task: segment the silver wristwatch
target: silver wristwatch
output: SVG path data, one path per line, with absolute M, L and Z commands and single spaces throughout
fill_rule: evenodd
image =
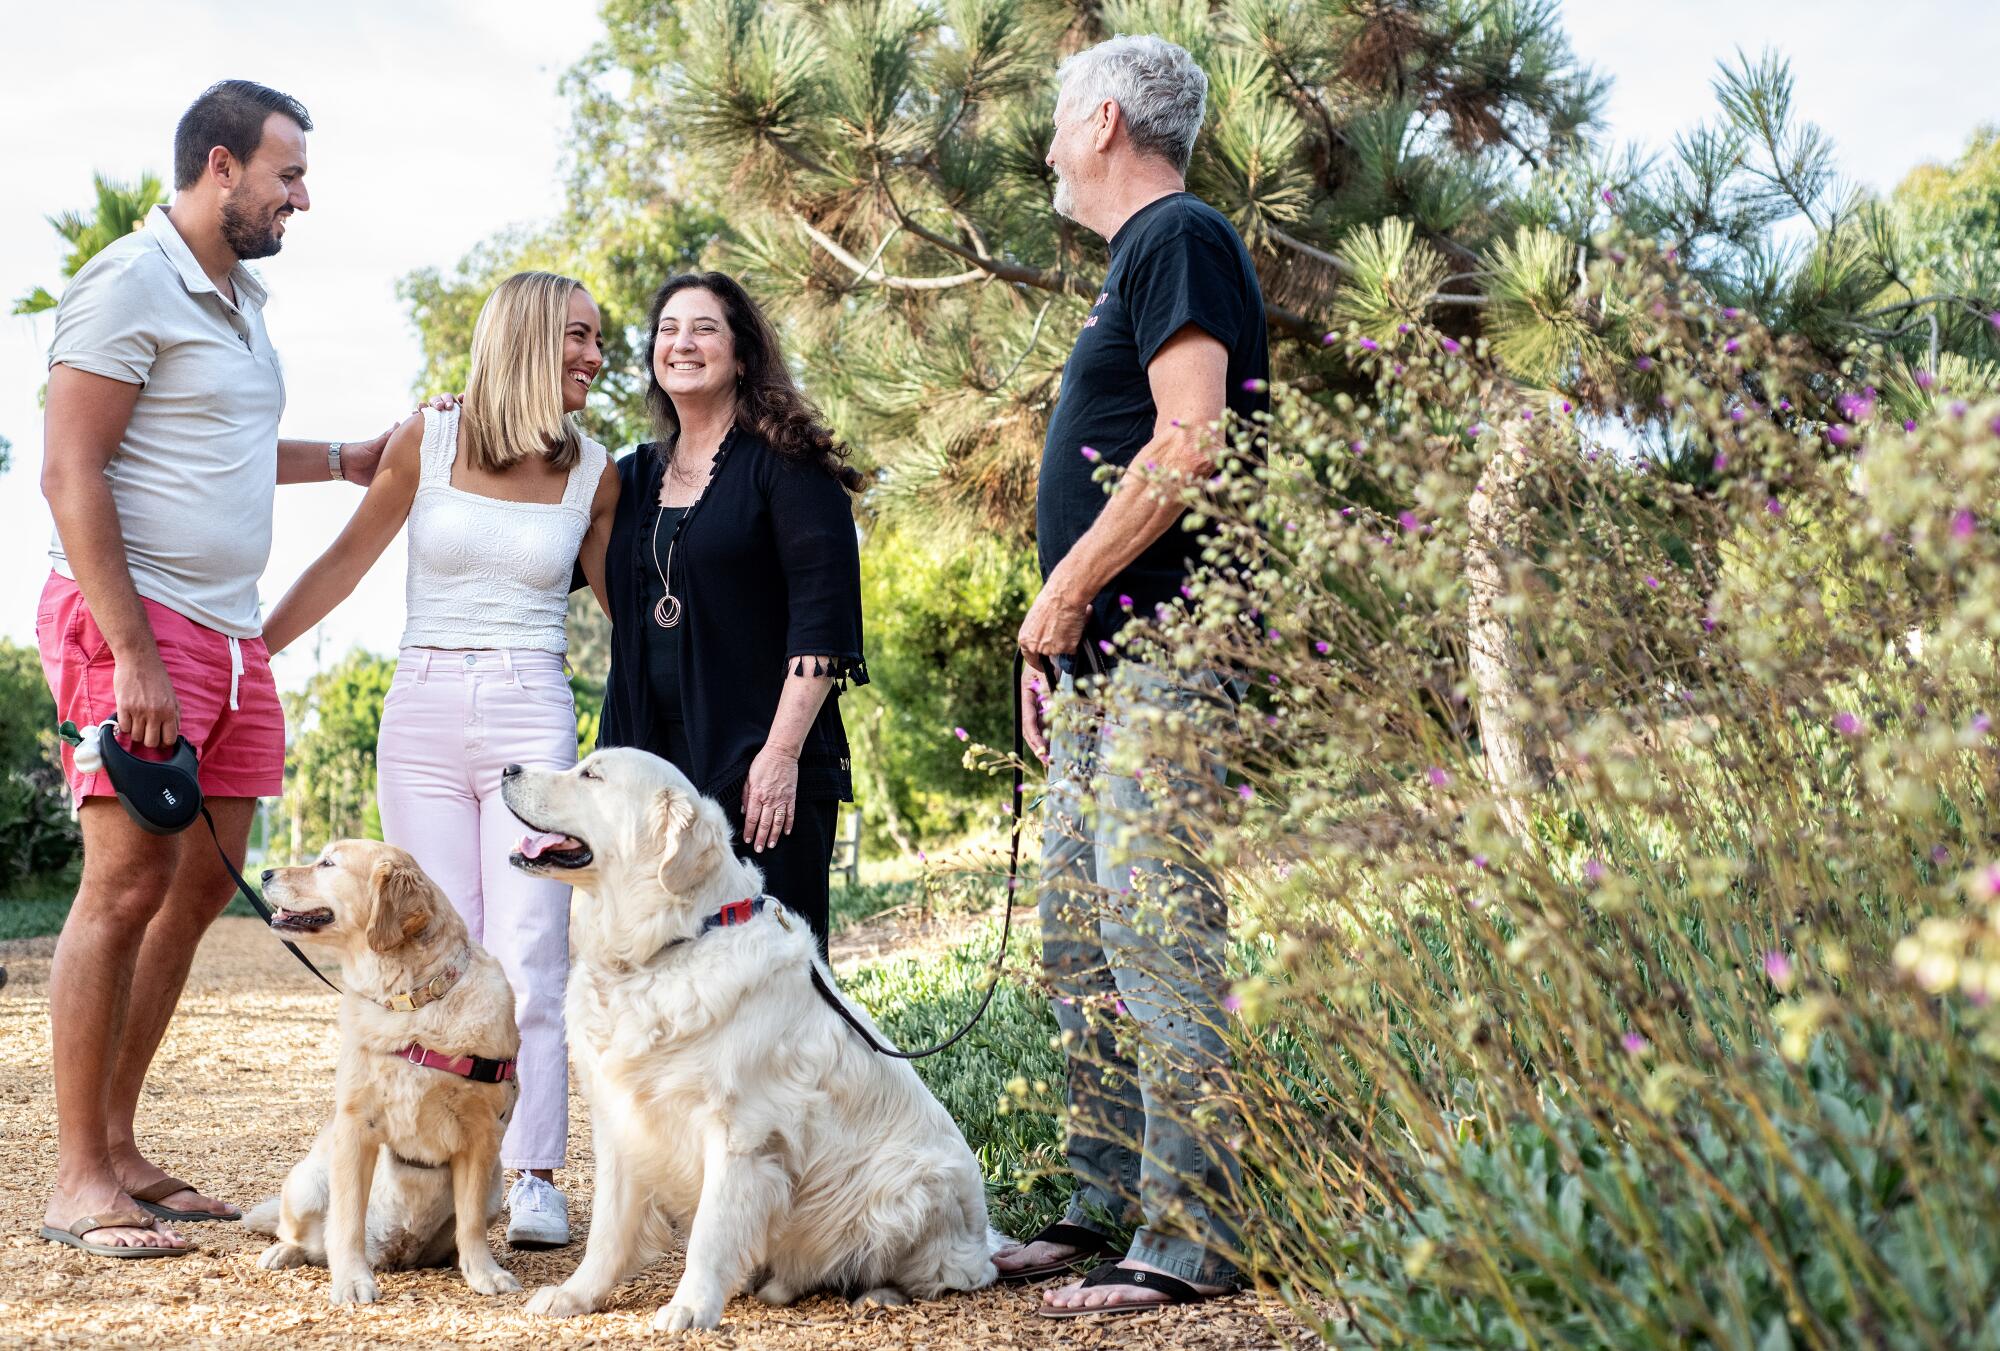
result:
M 327 446 L 327 461 L 330 478 L 334 480 L 344 480 L 341 453 L 344 443 L 334 442 Z

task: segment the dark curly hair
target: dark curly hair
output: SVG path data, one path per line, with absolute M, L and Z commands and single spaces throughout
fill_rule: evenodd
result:
M 646 404 L 661 438 L 670 441 L 679 434 L 679 422 L 671 399 L 659 382 L 653 361 L 660 317 L 668 301 L 679 292 L 692 289 L 707 290 L 720 299 L 743 373 L 736 395 L 736 424 L 758 433 L 783 459 L 820 466 L 851 492 L 860 493 L 867 481 L 848 461 L 849 451 L 825 424 L 820 413 L 794 381 L 786 365 L 775 328 L 742 286 L 726 273 L 714 271 L 676 275 L 658 289 L 649 308 L 644 366 L 647 374 Z

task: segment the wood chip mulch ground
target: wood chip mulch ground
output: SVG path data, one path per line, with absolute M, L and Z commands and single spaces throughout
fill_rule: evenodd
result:
M 10 980 L 0 992 L 0 1135 L 7 1163 L 0 1171 L 0 1344 L 9 1347 L 103 1346 L 388 1348 L 448 1345 L 570 1347 L 660 1343 L 648 1320 L 670 1296 L 681 1265 L 673 1254 L 615 1293 L 608 1312 L 567 1320 L 530 1318 L 521 1307 L 533 1289 L 564 1279 L 582 1255 L 589 1221 L 589 1138 L 585 1105 L 573 1097 L 571 1163 L 558 1178 L 570 1196 L 576 1241 L 565 1250 L 514 1253 L 494 1228 L 495 1252 L 525 1286 L 523 1294 L 487 1298 L 470 1293 L 456 1271 L 381 1274 L 382 1303 L 364 1307 L 330 1307 L 322 1269 L 263 1272 L 254 1263 L 266 1240 L 229 1223 L 186 1226 L 201 1251 L 182 1258 L 134 1262 L 102 1260 L 38 1240 L 37 1234 L 57 1152 L 45 986 L 53 939 L 0 943 Z M 141 1119 L 142 1143 L 162 1166 L 245 1208 L 277 1190 L 287 1169 L 307 1148 L 326 1114 L 335 1057 L 334 997 L 317 986 L 253 919 L 220 920 L 201 949 L 185 996 L 148 1083 Z M 898 1351 L 903 1348 L 1183 1348 L 1218 1351 L 1299 1345 L 1313 1340 L 1275 1304 L 1248 1294 L 1195 1308 L 1059 1324 L 1034 1318 L 1035 1291 L 1000 1287 L 926 1304 L 857 1313 L 837 1298 L 817 1297 L 776 1310 L 744 1297 L 730 1302 L 720 1331 L 689 1335 L 687 1346 Z

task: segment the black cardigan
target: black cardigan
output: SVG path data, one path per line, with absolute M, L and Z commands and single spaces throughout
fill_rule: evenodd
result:
M 692 763 L 679 766 L 703 793 L 729 802 L 767 739 L 787 673 L 805 674 L 804 658 L 831 658 L 814 670 L 836 680 L 802 746 L 799 762 L 799 798 L 853 800 L 849 750 L 838 708 L 840 690 L 868 681 L 863 655 L 858 543 L 849 493 L 824 469 L 787 460 L 748 428 L 739 428 L 683 529 L 673 555 L 672 592 L 682 600 L 682 715 Z M 653 568 L 650 529 L 665 467 L 656 445 L 646 442 L 619 462 L 620 494 L 607 552 L 606 582 L 613 620 L 610 663 L 597 746 L 636 746 L 664 756 L 667 749 L 646 666 L 652 618 L 639 571 Z

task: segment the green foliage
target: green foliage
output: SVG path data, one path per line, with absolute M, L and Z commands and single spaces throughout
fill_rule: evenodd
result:
M 1245 781 L 1221 803 L 1176 803 L 1228 879 L 1243 941 L 1225 1032 L 1235 1057 L 1208 1145 L 1244 1159 L 1245 1254 L 1328 1341 L 1344 1346 L 1538 1346 L 1944 1347 L 1990 1344 L 2000 1295 L 1992 995 L 2000 984 L 2000 766 L 1991 718 L 2000 697 L 2000 536 L 1989 517 L 2000 482 L 2000 402 L 1936 409 L 1909 429 L 1860 396 L 1834 425 L 1799 420 L 1796 408 L 1838 384 L 1805 344 L 1780 342 L 1667 261 L 1636 248 L 1593 266 L 1583 286 L 1632 298 L 1628 340 L 1651 357 L 1607 402 L 1646 396 L 1713 467 L 1697 488 L 1591 442 L 1593 422 L 1510 385 L 1476 349 L 1456 356 L 1427 328 L 1354 358 L 1380 377 L 1370 399 L 1328 410 L 1280 391 L 1267 463 L 1189 492 L 1248 566 L 1195 582 L 1200 608 L 1127 639 L 1169 661 L 1245 671 L 1256 695 L 1177 720 L 1126 708 L 1133 763 L 1189 737 L 1215 750 Z M 1511 704 L 1437 656 L 1493 631 L 1492 615 L 1514 649 Z M 1485 758 L 1504 724 L 1543 751 L 1538 776 L 1496 780 Z M 1371 502 L 1416 503 L 1400 518 Z
M 396 660 L 355 649 L 338 663 L 312 676 L 303 691 L 283 696 L 288 726 L 294 734 L 287 753 L 286 788 L 278 813 L 289 825 L 289 838 L 282 829 L 271 842 L 271 858 L 282 863 L 313 857 L 330 839 L 351 837 L 382 838 L 375 798 L 376 750 L 384 700 L 394 675 Z
M 91 258 L 109 244 L 142 227 L 152 208 L 164 201 L 160 180 L 150 172 L 129 186 L 93 173 L 93 184 L 96 200 L 90 215 L 70 210 L 46 219 L 69 248 L 60 268 L 63 279 L 73 278 Z M 16 300 L 13 314 L 28 315 L 54 309 L 58 298 L 39 285 Z
M 54 731 L 57 722 L 54 701 L 48 689 L 37 649 L 0 637 L 0 772 L 25 772 L 57 765 Z
M 959 834 L 978 819 L 996 820 L 1007 793 L 1006 781 L 965 769 L 961 728 L 969 741 L 1004 747 L 1011 737 L 1012 641 L 1037 583 L 1032 559 L 1001 540 L 968 540 L 958 549 L 943 548 L 907 533 L 872 536 L 861 557 L 869 683 L 844 695 L 842 711 L 852 748 L 857 795 L 871 833 L 887 836 L 906 852 Z
M 0 771 L 0 885 L 11 885 L 61 872 L 81 851 L 81 833 L 71 814 L 69 791 L 59 771 L 44 768 L 30 771 L 9 768 Z
M 1018 979 L 1021 972 L 1034 970 L 1037 948 L 1032 933 L 1017 925 L 1007 959 L 1007 974 L 979 1026 L 951 1048 L 914 1066 L 953 1118 L 978 1157 L 987 1180 L 992 1225 L 1006 1233 L 1031 1233 L 1060 1215 L 1068 1192 L 1053 1176 L 1062 1169 L 1061 1142 L 1054 1120 L 1048 1114 L 1013 1110 L 1023 1088 L 1044 1095 L 1061 1082 L 1062 1058 L 1051 1044 L 1058 1031 L 1044 997 Z M 972 1015 L 990 977 L 998 929 L 989 922 L 968 941 L 934 957 L 897 959 L 864 968 L 842 981 L 843 991 L 867 1009 L 884 1033 L 903 1049 L 930 1045 L 951 1034 Z

